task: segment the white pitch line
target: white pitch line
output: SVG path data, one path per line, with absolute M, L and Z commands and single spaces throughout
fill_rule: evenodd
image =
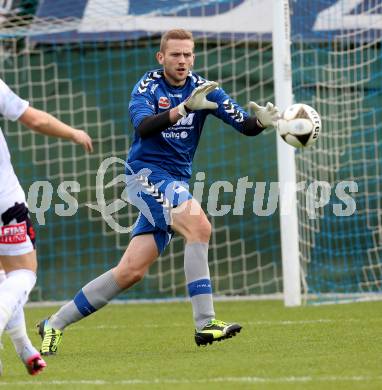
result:
M 277 326 L 292 325 L 297 325 L 316 324 L 329 323 L 333 323 L 340 322 L 338 323 L 351 322 L 359 322 L 364 320 L 362 319 L 349 318 L 345 319 L 324 319 L 302 320 L 291 320 L 269 321 L 266 320 L 262 321 L 250 321 L 246 322 L 246 324 L 251 325 L 273 325 Z M 378 320 L 382 320 L 382 319 L 378 319 Z
M 92 385 L 96 386 L 115 385 L 134 385 L 179 384 L 202 384 L 226 382 L 237 383 L 248 383 L 252 384 L 261 383 L 292 383 L 337 382 L 359 382 L 382 381 L 382 376 L 324 376 L 320 377 L 304 376 L 296 377 L 295 375 L 290 377 L 281 377 L 277 378 L 267 377 L 221 377 L 201 379 L 180 379 L 170 378 L 138 379 L 132 379 L 113 381 L 101 380 L 71 380 L 29 381 L 24 381 L 8 382 L 0 381 L 0 386 L 12 386 L 49 385 Z
M 244 326 L 261 326 L 265 325 L 270 326 L 296 326 L 301 325 L 337 323 L 353 322 L 357 323 L 365 321 L 362 319 L 349 318 L 345 319 L 340 319 L 336 320 L 332 319 L 299 320 L 291 320 L 269 321 L 266 320 L 262 321 L 249 321 L 239 322 Z M 128 325 L 101 325 L 89 326 L 74 324 L 66 329 L 68 330 L 82 330 L 84 329 L 89 330 L 94 329 L 98 330 L 109 329 L 111 330 L 116 329 L 127 329 L 131 327 Z M 141 327 L 148 328 L 153 328 L 168 327 L 168 325 L 149 324 L 145 324 Z M 171 323 L 171 327 L 183 327 L 186 325 L 183 323 Z M 378 322 L 382 321 L 382 318 L 377 318 L 372 320 L 374 322 Z M 35 328 L 30 328 L 29 331 L 35 331 Z

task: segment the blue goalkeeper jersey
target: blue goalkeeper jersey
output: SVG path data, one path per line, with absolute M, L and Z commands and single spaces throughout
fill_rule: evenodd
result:
M 218 88 L 207 95 L 207 99 L 218 104 L 218 108 L 214 110 L 199 110 L 192 112 L 162 132 L 145 139 L 141 138 L 135 129 L 132 144 L 128 154 L 127 162 L 140 161 L 158 166 L 172 174 L 190 179 L 192 171 L 192 163 L 207 115 L 212 114 L 241 132 L 243 131 L 243 121 L 248 117 L 247 113 L 220 88 Z M 207 81 L 195 73 L 190 72 L 185 83 L 182 87 L 174 87 L 167 83 L 163 74 L 163 70 L 154 70 L 146 73 L 140 80 L 133 89 L 129 106 L 129 113 L 134 129 L 138 128 L 144 118 L 157 114 L 175 107 L 182 102 L 192 93 L 193 89 Z

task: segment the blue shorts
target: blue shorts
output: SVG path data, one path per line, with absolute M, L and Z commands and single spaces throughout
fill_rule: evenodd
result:
M 127 185 L 126 189 L 129 202 L 138 208 L 140 212 L 132 232 L 132 237 L 143 234 L 152 233 L 158 248 L 160 255 L 170 242 L 174 233 L 171 228 L 171 210 L 186 201 L 192 199 L 189 189 L 188 178 L 181 177 L 172 175 L 160 167 L 140 161 L 135 161 L 127 164 L 126 170 L 127 180 Z

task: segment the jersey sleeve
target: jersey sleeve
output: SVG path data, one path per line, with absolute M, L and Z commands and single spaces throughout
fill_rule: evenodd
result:
M 131 95 L 131 99 L 129 105 L 129 112 L 130 118 L 135 130 L 137 128 L 145 117 L 150 116 L 156 114 L 155 105 L 155 98 L 153 93 L 151 93 L 151 88 L 150 84 L 145 85 L 145 75 L 136 85 L 133 90 Z
M 15 121 L 22 115 L 29 106 L 29 102 L 22 99 L 17 95 L 6 85 L 4 81 L 0 79 L 0 112 L 5 118 L 10 120 Z
M 217 103 L 219 107 L 211 112 L 215 116 L 221 119 L 226 123 L 234 127 L 238 131 L 242 133 L 244 132 L 243 123 L 249 116 L 247 112 L 222 89 L 218 88 L 212 92 L 208 95 L 207 99 Z

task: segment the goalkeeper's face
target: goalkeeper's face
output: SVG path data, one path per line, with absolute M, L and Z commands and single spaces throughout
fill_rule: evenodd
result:
M 157 53 L 157 60 L 162 66 L 163 64 L 164 74 L 168 82 L 172 85 L 177 86 L 181 86 L 184 84 L 189 72 L 193 66 L 195 56 L 193 51 L 194 49 L 194 43 L 192 40 L 184 39 L 169 39 L 166 44 L 165 51 Z

